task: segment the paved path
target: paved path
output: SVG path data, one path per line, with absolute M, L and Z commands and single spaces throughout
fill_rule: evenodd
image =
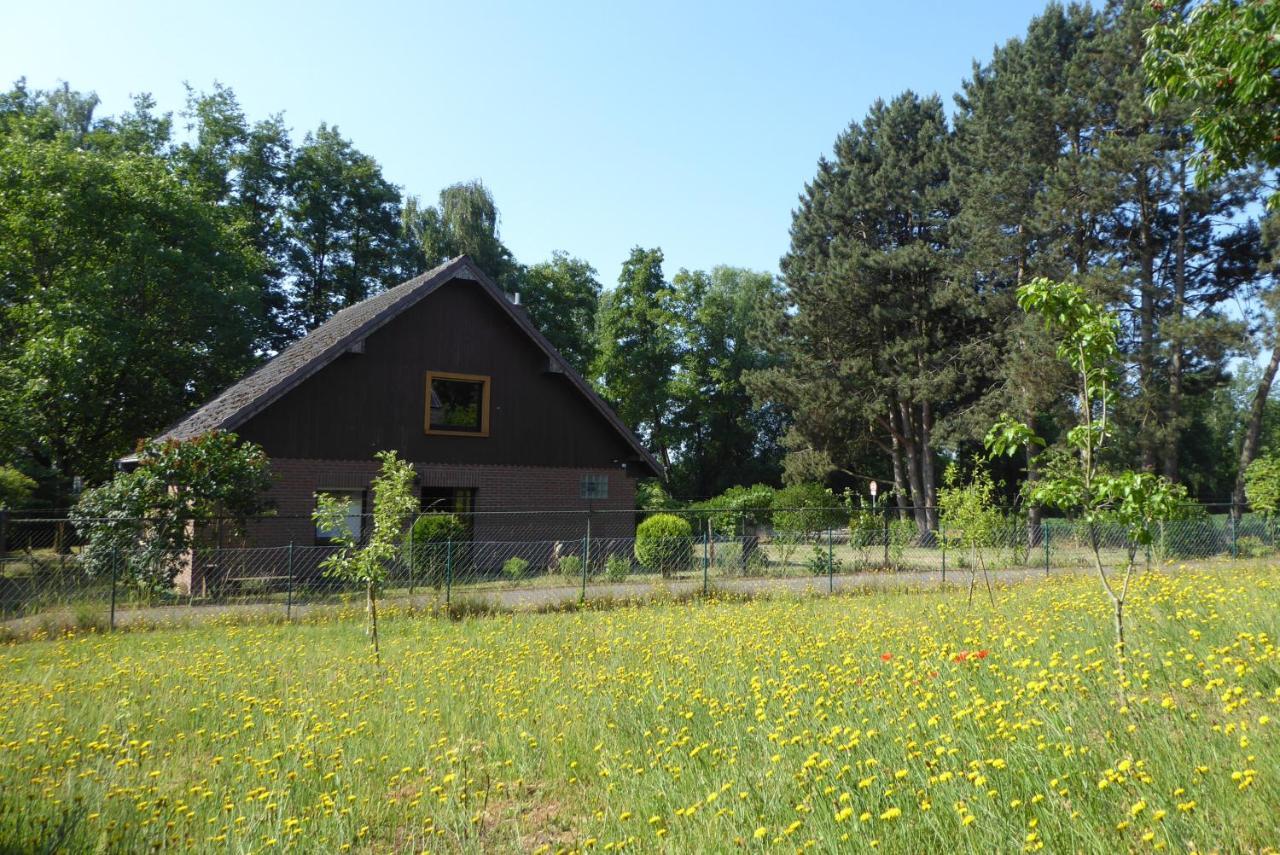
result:
M 970 577 L 967 571 L 948 572 L 944 581 L 939 571 L 868 572 L 827 577 L 712 577 L 712 590 L 747 595 L 766 593 L 812 594 L 918 590 L 968 586 Z M 116 626 L 142 625 L 192 625 L 226 619 L 284 619 L 287 611 L 284 602 L 117 607 Z M 501 611 L 548 609 L 580 600 L 581 586 L 564 585 L 521 588 L 460 587 L 453 590 L 453 604 L 483 604 Z M 665 581 L 651 580 L 588 584 L 588 600 L 641 601 L 694 594 L 703 590 L 701 577 Z M 89 608 L 57 608 L 0 623 L 0 635 L 28 636 L 39 630 L 76 626 L 78 615 L 88 615 L 103 625 L 109 618 L 109 604 L 99 603 Z M 1043 568 L 1021 568 L 992 572 L 992 583 L 1004 584 L 1034 582 L 1050 577 L 1087 572 L 1080 568 L 1056 568 L 1047 575 Z M 417 596 L 393 595 L 382 600 L 382 608 L 427 610 L 444 607 L 444 595 L 430 590 Z M 288 613 L 295 619 L 338 612 L 345 607 L 331 602 L 312 603 L 295 601 Z M 354 595 L 346 608 L 362 607 L 362 598 Z

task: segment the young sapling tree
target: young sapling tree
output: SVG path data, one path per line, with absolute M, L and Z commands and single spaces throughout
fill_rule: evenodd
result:
M 1267 532 L 1274 542 L 1273 525 L 1275 517 L 1280 508 L 1280 456 L 1266 455 L 1257 458 L 1250 463 L 1244 473 L 1245 494 L 1252 509 L 1263 515 Z
M 988 471 L 977 465 L 968 484 L 962 484 L 958 467 L 953 462 L 944 473 L 944 488 L 938 492 L 938 504 L 944 531 L 946 545 L 968 551 L 971 577 L 968 592 L 968 604 L 971 608 L 979 569 L 985 582 L 991 605 L 995 605 L 992 587 L 985 563 L 984 549 L 995 543 L 999 534 L 1007 525 L 1006 519 L 995 505 L 995 485 Z
M 314 518 L 319 527 L 338 533 L 333 539 L 339 550 L 321 564 L 328 576 L 365 586 L 368 622 L 367 631 L 372 643 L 376 662 L 380 662 L 377 616 L 377 600 L 387 580 L 389 563 L 397 556 L 405 529 L 418 506 L 412 489 L 416 478 L 412 464 L 399 459 L 394 451 L 382 451 L 375 456 L 381 463 L 380 473 L 372 482 L 373 518 L 369 537 L 362 543 L 347 526 L 348 501 L 326 494 L 320 496 Z
M 1065 444 L 1042 455 L 1047 461 L 1027 498 L 1034 504 L 1056 508 L 1076 517 L 1087 527 L 1095 570 L 1113 610 L 1117 658 L 1121 681 L 1125 682 L 1126 647 L 1124 613 L 1138 549 L 1152 543 L 1155 524 L 1174 515 L 1186 491 L 1151 473 L 1108 469 L 1103 459 L 1113 432 L 1112 416 L 1119 350 L 1117 317 L 1089 299 L 1081 286 L 1038 278 L 1018 287 L 1017 298 L 1022 310 L 1042 318 L 1047 329 L 1059 339 L 1058 356 L 1070 365 L 1076 378 L 1075 407 L 1078 423 L 1066 435 Z M 1003 413 L 984 440 L 991 456 L 1013 455 L 1029 445 L 1046 445 L 1029 426 Z M 1109 577 L 1102 558 L 1099 528 L 1104 525 L 1120 525 L 1125 532 L 1128 546 L 1124 571 Z

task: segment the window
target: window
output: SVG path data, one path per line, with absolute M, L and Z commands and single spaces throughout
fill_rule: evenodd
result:
M 420 512 L 425 513 L 449 513 L 457 515 L 466 530 L 466 535 L 469 540 L 474 531 L 475 488 L 431 487 L 423 487 L 421 491 Z
M 489 436 L 489 424 L 490 378 L 486 376 L 458 374 L 439 372 L 428 372 L 426 376 L 426 388 L 427 406 L 425 433 L 430 434 L 473 436 Z
M 358 541 L 362 538 L 364 494 L 364 490 L 337 489 L 335 490 L 319 490 L 316 495 L 316 506 L 319 506 L 319 496 L 323 494 L 345 499 L 347 506 L 345 520 L 341 529 L 324 529 L 317 522 L 315 532 L 317 544 L 328 544 L 337 536 L 350 537 Z
M 472 488 L 434 487 L 422 487 L 421 492 L 421 511 L 425 513 L 445 513 L 468 514 L 473 513 L 476 489 Z
M 608 499 L 608 476 L 603 474 L 586 474 L 581 477 L 581 498 L 590 500 L 595 499 Z

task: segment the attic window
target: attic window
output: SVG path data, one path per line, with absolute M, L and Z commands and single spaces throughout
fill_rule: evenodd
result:
M 486 376 L 438 372 L 428 372 L 426 376 L 426 409 L 425 432 L 432 435 L 489 436 L 490 377 Z

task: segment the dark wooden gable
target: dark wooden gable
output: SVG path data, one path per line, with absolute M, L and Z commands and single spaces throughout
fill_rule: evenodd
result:
M 259 443 L 273 457 L 363 460 L 382 449 L 395 449 L 408 460 L 430 463 L 523 465 L 610 468 L 637 459 L 636 449 L 557 364 L 479 281 L 455 277 L 400 313 L 235 428 L 243 438 Z M 424 429 L 428 370 L 490 376 L 490 431 L 487 437 L 427 435 Z

